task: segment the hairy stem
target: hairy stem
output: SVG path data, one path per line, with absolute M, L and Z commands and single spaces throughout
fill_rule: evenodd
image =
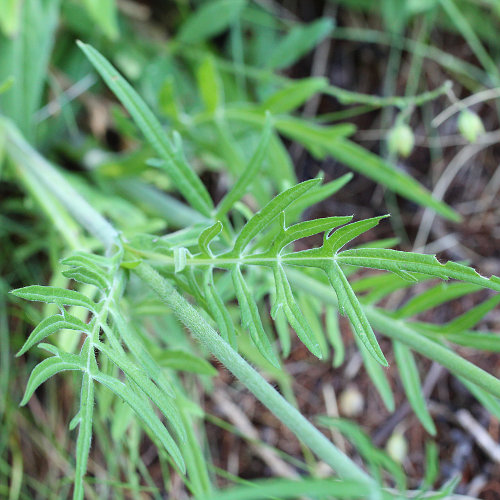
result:
M 158 294 L 161 299 L 176 315 L 185 326 L 192 332 L 196 339 L 203 343 L 216 358 L 230 371 L 304 443 L 339 474 L 343 478 L 358 480 L 364 483 L 373 483 L 372 479 L 348 457 L 338 449 L 296 409 L 292 406 L 253 368 L 235 351 L 220 336 L 203 318 L 189 302 L 179 294 L 173 286 L 148 264 L 142 263 L 133 271 Z

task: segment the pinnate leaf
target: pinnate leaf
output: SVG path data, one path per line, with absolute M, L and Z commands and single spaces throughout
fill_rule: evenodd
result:
M 11 291 L 13 295 L 29 300 L 55 304 L 61 308 L 65 305 L 72 306 L 79 306 L 96 313 L 96 304 L 86 296 L 76 291 L 49 286 L 32 285 L 26 287 Z
M 33 331 L 21 349 L 16 356 L 21 356 L 34 345 L 43 340 L 48 336 L 62 329 L 67 329 L 85 332 L 88 332 L 88 326 L 83 322 L 77 318 L 69 314 L 64 311 L 64 315 L 56 315 L 50 316 L 41 321 Z
M 147 428 L 151 431 L 152 435 L 158 439 L 172 457 L 182 473 L 185 474 L 185 466 L 184 461 L 177 445 L 165 427 L 156 415 L 147 401 L 122 382 L 106 374 L 100 372 L 94 375 L 94 379 L 109 389 L 117 395 L 131 407 L 139 418 L 143 421 Z
M 500 291 L 500 278 L 496 276 L 492 276 L 488 279 L 480 275 L 473 269 L 465 265 L 449 261 L 443 265 L 432 255 L 427 255 L 409 252 L 405 252 L 389 249 L 381 249 L 365 248 L 363 249 L 356 249 L 346 250 L 339 254 L 336 258 L 338 262 L 351 265 L 386 270 L 393 272 L 397 274 L 401 271 L 409 273 L 419 273 L 431 275 L 445 280 L 450 278 L 460 280 L 465 282 L 479 285 L 496 291 Z
M 24 396 L 21 402 L 21 406 L 25 405 L 29 400 L 37 388 L 48 379 L 58 373 L 67 370 L 84 370 L 83 366 L 81 362 L 77 362 L 76 357 L 74 362 L 64 361 L 57 356 L 53 356 L 44 360 L 36 366 L 32 371 L 29 378 Z
M 353 327 L 355 334 L 374 358 L 385 367 L 389 365 L 382 352 L 369 322 L 359 302 L 348 281 L 337 262 L 333 261 L 325 270 L 338 298 L 340 311 L 347 315 Z
M 233 249 L 228 255 L 240 255 L 255 236 L 264 229 L 288 206 L 308 190 L 319 183 L 320 179 L 311 179 L 295 186 L 281 193 L 274 198 L 250 219 L 243 228 L 237 237 Z

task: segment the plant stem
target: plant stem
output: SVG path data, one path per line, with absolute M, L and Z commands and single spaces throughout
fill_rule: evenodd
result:
M 218 334 L 202 317 L 190 303 L 178 293 L 174 287 L 155 270 L 146 263 L 142 263 L 133 271 L 158 294 L 161 299 L 175 314 L 180 320 L 207 349 L 220 361 L 279 419 L 296 434 L 296 436 L 337 472 L 341 477 L 374 484 L 372 479 L 348 457 L 338 449 L 297 410 L 292 406 L 253 368 L 235 351 Z

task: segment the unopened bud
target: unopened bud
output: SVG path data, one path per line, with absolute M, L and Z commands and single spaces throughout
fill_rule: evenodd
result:
M 408 157 L 412 152 L 414 145 L 414 135 L 412 129 L 407 124 L 401 123 L 395 125 L 390 131 L 387 139 L 389 152 L 399 155 L 403 157 Z
M 404 436 L 399 432 L 395 431 L 390 437 L 387 442 L 386 446 L 386 450 L 389 456 L 395 461 L 399 463 L 403 463 L 407 456 L 408 452 L 408 445 L 406 440 Z
M 361 414 L 363 410 L 364 406 L 364 400 L 363 396 L 357 388 L 353 386 L 349 386 L 340 394 L 339 399 L 339 407 L 341 414 L 347 417 L 355 417 Z
M 482 122 L 478 115 L 467 109 L 461 112 L 458 118 L 458 129 L 461 134 L 465 139 L 471 143 L 476 142 L 478 136 L 482 134 L 485 130 Z

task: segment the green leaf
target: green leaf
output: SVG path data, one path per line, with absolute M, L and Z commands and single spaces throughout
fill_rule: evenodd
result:
M 474 327 L 485 317 L 487 313 L 496 308 L 500 302 L 500 294 L 497 294 L 485 301 L 467 311 L 453 320 L 445 324 L 441 332 L 444 334 L 455 333 L 459 333 Z
M 385 452 L 375 447 L 370 437 L 355 423 L 346 419 L 321 416 L 317 418 L 321 425 L 332 427 L 338 430 L 352 442 L 361 455 L 369 464 L 373 474 L 379 475 L 379 482 L 382 479 L 377 468 L 383 468 L 391 474 L 396 482 L 398 488 L 401 490 L 406 490 L 406 476 L 400 465 L 396 462 Z
M 123 371 L 129 380 L 136 384 L 137 388 L 145 394 L 159 409 L 173 427 L 181 440 L 185 440 L 186 436 L 185 429 L 183 428 L 179 413 L 176 407 L 171 403 L 171 398 L 157 387 L 142 370 L 138 367 L 129 359 L 127 355 L 120 351 L 116 343 L 108 329 L 104 328 L 108 339 L 113 343 L 111 347 L 101 342 L 97 342 L 95 346 L 108 357 L 117 366 Z
M 20 405 L 23 406 L 27 403 L 37 388 L 48 379 L 58 373 L 67 370 L 85 370 L 81 362 L 72 362 L 64 361 L 57 356 L 53 356 L 44 360 L 36 366 L 32 371 L 26 387 L 25 393 Z M 76 355 L 75 360 L 78 358 Z
M 219 204 L 217 208 L 216 218 L 221 218 L 230 210 L 236 202 L 240 200 L 256 177 L 261 168 L 267 153 L 272 131 L 272 125 L 271 116 L 267 113 L 266 119 L 259 142 L 248 164 L 242 174 L 232 188 L 224 197 Z
M 343 363 L 345 356 L 345 349 L 339 324 L 337 312 L 333 307 L 327 305 L 325 317 L 325 322 L 326 334 L 333 348 L 333 367 L 338 368 Z
M 391 338 L 402 342 L 413 350 L 441 364 L 455 375 L 460 376 L 476 384 L 491 394 L 500 397 L 500 380 L 455 353 L 450 349 L 437 342 L 430 339 L 420 333 L 407 322 L 392 319 L 385 313 L 371 306 L 366 306 L 365 310 L 370 321 L 378 331 Z
M 26 299 L 26 300 L 37 301 L 48 303 L 53 303 L 62 308 L 63 305 L 76 306 L 82 307 L 96 313 L 96 304 L 87 297 L 76 291 L 49 286 L 33 285 L 11 291 L 13 295 Z
M 237 345 L 233 321 L 225 304 L 215 285 L 213 277 L 213 269 L 210 268 L 206 270 L 204 274 L 203 287 L 204 294 L 210 313 L 217 323 L 222 338 L 230 344 L 234 349 Z
M 324 17 L 306 25 L 299 25 L 294 27 L 290 31 L 272 50 L 266 62 L 266 67 L 276 69 L 281 69 L 288 66 L 300 58 L 315 47 L 318 43 L 332 32 L 334 25 L 332 19 Z
M 333 143 L 341 138 L 351 135 L 355 130 L 354 125 L 348 123 L 328 126 L 320 126 L 302 119 L 288 116 L 274 118 L 274 126 L 283 135 L 292 140 L 299 142 L 308 148 L 313 153 L 321 157 L 325 156 L 328 149 Z
M 162 350 L 161 354 L 156 359 L 160 366 L 179 371 L 185 371 L 203 375 L 216 376 L 218 372 L 210 363 L 198 356 L 181 350 Z
M 325 270 L 338 298 L 340 311 L 348 316 L 356 336 L 361 341 L 368 351 L 378 362 L 384 366 L 389 366 L 381 350 L 374 333 L 357 298 L 352 289 L 348 281 L 337 262 L 332 262 Z
M 96 272 L 104 272 L 102 268 L 107 269 L 113 266 L 113 262 L 111 258 L 91 253 L 84 252 L 80 251 L 76 251 L 69 256 L 61 260 L 61 263 L 67 266 L 72 266 L 79 267 L 79 266 L 91 268 Z
M 234 266 L 231 272 L 234 287 L 241 312 L 242 327 L 250 331 L 251 338 L 260 352 L 270 363 L 279 369 L 280 365 L 274 352 L 267 335 L 263 327 L 257 305 L 241 273 L 239 266 Z
M 391 387 L 387 378 L 387 376 L 382 367 L 374 358 L 365 346 L 365 345 L 361 343 L 360 339 L 356 337 L 355 339 L 359 350 L 363 360 L 363 363 L 367 373 L 379 394 L 387 410 L 392 413 L 395 409 L 395 402 Z
M 41 321 L 33 331 L 21 349 L 15 356 L 21 356 L 34 345 L 40 342 L 48 336 L 62 329 L 67 329 L 81 331 L 87 333 L 89 332 L 87 324 L 86 324 L 77 318 L 69 314 L 64 311 L 64 315 L 56 315 L 50 316 Z
M 133 390 L 122 382 L 101 372 L 94 375 L 94 379 L 109 389 L 125 401 L 133 410 L 151 432 L 154 437 L 158 439 L 173 459 L 183 475 L 185 472 L 185 465 L 181 454 L 177 445 L 165 427 L 161 422 L 145 399 L 136 394 Z
M 282 307 L 290 324 L 306 347 L 316 356 L 321 360 L 322 356 L 320 347 L 316 338 L 298 305 L 297 305 L 283 267 L 279 264 L 273 267 L 276 290 L 276 300 L 275 307 Z
M 285 228 L 284 221 L 280 233 L 275 237 L 272 249 L 269 252 L 276 256 L 284 247 L 294 241 L 323 232 L 328 232 L 341 225 L 348 223 L 352 219 L 352 215 L 345 217 L 332 217 L 316 219 L 308 221 L 301 222 Z
M 222 103 L 223 105 L 223 89 L 214 60 L 213 56 L 208 56 L 204 58 L 197 71 L 197 81 L 202 100 L 207 111 L 208 112 L 213 114 Z
M 182 43 L 196 44 L 214 36 L 226 30 L 239 15 L 246 3 L 246 0 L 212 0 L 202 5 L 191 14 L 180 28 L 177 36 L 177 40 Z
M 218 490 L 212 495 L 201 498 L 199 500 L 259 500 L 271 498 L 282 499 L 291 499 L 304 496 L 324 497 L 340 499 L 344 499 L 367 498 L 373 491 L 373 486 L 369 487 L 363 484 L 350 481 L 341 481 L 333 479 L 320 479 L 302 478 L 299 480 L 281 479 L 261 480 L 253 480 L 251 485 L 238 486 L 229 488 L 225 490 Z
M 321 179 L 312 179 L 301 183 L 281 193 L 274 198 L 248 221 L 239 234 L 234 244 L 233 249 L 227 255 L 240 255 L 254 237 L 264 229 L 288 206 L 308 190 L 319 183 Z
M 394 316 L 398 318 L 403 318 L 410 317 L 454 299 L 471 293 L 481 288 L 480 286 L 467 283 L 438 283 L 437 285 L 412 298 L 401 307 L 395 311 Z
M 346 139 L 340 138 L 326 146 L 328 152 L 332 157 L 345 164 L 354 170 L 372 179 L 398 194 L 423 206 L 431 208 L 444 217 L 450 220 L 457 222 L 461 220 L 460 216 L 446 204 L 434 198 L 430 192 L 410 176 L 395 167 L 380 157 L 368 151 L 362 147 Z
M 108 281 L 104 276 L 102 272 L 101 273 L 97 273 L 93 270 L 87 267 L 83 267 L 75 267 L 71 269 L 63 271 L 62 274 L 66 277 L 72 279 L 81 283 L 89 284 L 94 286 L 101 290 L 105 290 L 111 285 Z
M 422 391 L 422 386 L 414 357 L 409 348 L 400 342 L 394 341 L 393 344 L 395 357 L 403 386 L 409 402 L 420 421 L 429 434 L 436 435 L 436 429 L 431 416 L 427 408 L 425 400 Z
M 323 89 L 328 85 L 328 80 L 324 77 L 313 77 L 309 78 L 305 78 L 288 82 L 286 86 L 273 94 L 260 105 L 261 108 L 275 114 L 287 113 L 292 111 L 304 104 L 309 98 Z
M 360 235 L 376 226 L 384 218 L 388 217 L 390 215 L 386 215 L 359 221 L 344 226 L 334 232 L 329 236 L 325 234 L 325 241 L 323 247 L 330 254 L 335 254 L 346 244 Z
M 356 249 L 346 250 L 337 255 L 336 259 L 340 263 L 371 268 L 386 270 L 393 272 L 397 274 L 403 271 L 409 273 L 420 273 L 438 277 L 445 280 L 451 278 L 474 284 L 500 292 L 500 278 L 492 275 L 490 279 L 481 276 L 473 269 L 464 265 L 450 261 L 442 265 L 433 255 L 428 255 L 398 251 L 390 249 L 374 249 L 366 248 L 364 249 Z
M 222 223 L 217 220 L 216 223 L 202 231 L 198 239 L 198 244 L 200 248 L 202 255 L 207 257 L 211 257 L 212 253 L 209 247 L 210 242 L 222 231 L 223 227 Z
M 84 0 L 84 4 L 92 19 L 96 24 L 109 39 L 114 40 L 118 37 L 119 34 L 117 16 L 117 11 L 116 0 Z
M 208 192 L 200 179 L 188 165 L 181 149 L 180 138 L 173 144 L 168 140 L 160 124 L 146 104 L 130 85 L 119 73 L 98 51 L 88 44 L 77 42 L 79 46 L 110 88 L 129 112 L 146 138 L 162 160 L 162 164 L 171 178 L 173 183 L 190 204 L 203 215 L 209 217 L 213 208 L 213 203 Z
M 343 187 L 352 179 L 353 175 L 352 173 L 348 173 L 338 178 L 322 185 L 319 185 L 310 190 L 286 210 L 287 215 L 287 219 L 296 220 L 301 216 L 305 209 L 318 203 L 332 196 Z
M 500 352 L 500 335 L 497 333 L 489 333 L 487 332 L 483 333 L 472 331 L 474 332 L 459 332 L 446 334 L 446 340 L 465 347 L 473 348 L 476 350 L 482 350 L 490 352 Z
M 130 352 L 139 363 L 142 368 L 158 387 L 162 391 L 169 397 L 176 397 L 171 384 L 151 355 L 140 340 L 138 332 L 130 330 L 131 326 L 130 320 L 124 316 L 123 311 L 112 309 L 111 314 L 118 333 Z

